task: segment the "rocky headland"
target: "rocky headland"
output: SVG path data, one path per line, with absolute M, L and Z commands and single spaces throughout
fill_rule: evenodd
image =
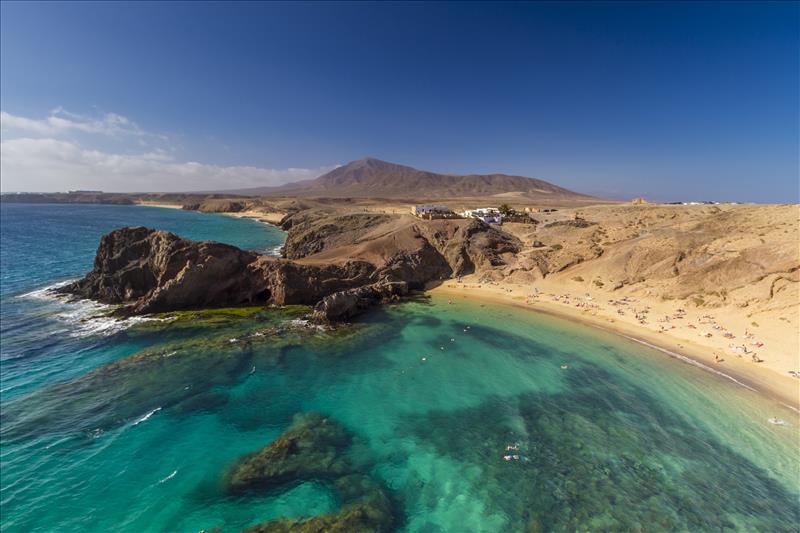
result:
M 140 227 L 118 229 L 104 236 L 99 245 L 92 270 L 82 279 L 58 289 L 62 293 L 122 306 L 116 312 L 130 315 L 215 307 L 298 304 L 315 306 L 314 317 L 329 321 L 346 319 L 375 304 L 407 295 L 411 291 L 424 289 L 429 283 L 472 273 L 485 266 L 502 264 L 518 250 L 519 240 L 475 220 L 440 220 L 422 224 L 410 217 L 363 214 L 331 215 L 326 212 L 301 212 L 286 217 L 282 224 L 288 231 L 284 258 L 261 255 L 221 243 L 189 241 L 169 232 Z

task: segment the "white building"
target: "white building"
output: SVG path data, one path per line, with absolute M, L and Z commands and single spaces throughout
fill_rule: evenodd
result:
M 440 214 L 445 214 L 450 212 L 450 210 L 447 206 L 441 205 L 419 205 L 417 206 L 412 206 L 411 211 L 415 216 L 429 215 Z
M 478 208 L 471 210 L 467 210 L 462 213 L 465 218 L 476 218 L 488 224 L 502 224 L 502 216 L 497 208 Z

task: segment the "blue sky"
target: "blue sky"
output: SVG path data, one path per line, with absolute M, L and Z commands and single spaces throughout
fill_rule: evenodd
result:
M 0 104 L 2 111 L 2 190 L 101 188 L 108 190 L 182 190 L 269 185 L 311 177 L 350 160 L 371 156 L 440 172 L 501 172 L 539 177 L 576 190 L 615 197 L 645 196 L 661 200 L 706 199 L 771 202 L 798 202 L 800 4 L 791 2 L 454 4 L 108 3 L 1 3 Z

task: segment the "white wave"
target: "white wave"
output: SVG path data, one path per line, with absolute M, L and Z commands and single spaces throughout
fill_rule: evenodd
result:
M 283 253 L 283 249 L 284 247 L 283 245 L 279 245 L 267 250 L 266 253 L 268 255 L 278 257 L 282 257 Z
M 158 483 L 161 484 L 173 478 L 177 474 L 178 470 L 174 470 L 174 471 L 164 478 L 159 481 Z
M 146 421 L 151 418 L 154 414 L 161 410 L 161 407 L 157 407 L 146 414 L 133 423 L 133 426 L 135 426 Z
M 33 299 L 43 301 L 48 301 L 58 304 L 60 308 L 52 316 L 57 320 L 67 325 L 67 329 L 58 331 L 73 337 L 84 337 L 96 335 L 111 335 L 127 328 L 135 324 L 150 321 L 168 321 L 170 318 L 162 319 L 147 317 L 138 317 L 120 318 L 108 316 L 115 306 L 84 299 L 76 299 L 72 296 L 55 293 L 54 290 L 70 283 L 75 280 L 66 280 L 17 296 L 21 299 Z
M 314 323 L 307 319 L 293 319 L 289 321 L 290 327 L 301 329 L 303 328 L 320 330 L 321 331 L 326 329 L 326 326 L 319 324 Z
M 16 298 L 21 299 L 53 300 L 66 299 L 64 295 L 58 294 L 53 291 L 56 289 L 62 287 L 77 280 L 72 279 L 55 283 L 33 291 L 16 296 Z
M 676 352 L 660 347 L 639 339 L 626 335 L 621 335 L 625 338 L 659 351 L 684 362 L 695 366 L 729 380 L 740 386 L 752 391 L 758 392 L 758 390 L 748 385 L 725 373 L 710 367 L 696 360 Z

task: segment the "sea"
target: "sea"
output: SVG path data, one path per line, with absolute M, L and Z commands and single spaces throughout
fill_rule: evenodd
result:
M 797 531 L 800 524 L 800 420 L 795 412 L 739 384 L 613 334 L 531 311 L 473 301 L 422 296 L 372 311 L 350 325 L 324 329 L 306 320 L 308 308 L 250 308 L 176 313 L 122 320 L 112 317 L 108 306 L 56 297 L 50 289 L 90 271 L 100 236 L 117 227 L 138 225 L 168 230 L 187 238 L 216 240 L 265 253 L 276 253 L 286 236 L 279 229 L 252 220 L 154 207 L 97 205 L 31 205 L 0 203 L 0 531 L 5 532 L 163 532 L 238 531 L 276 518 L 304 518 L 339 510 L 339 494 L 323 479 L 300 479 L 270 492 L 231 493 L 226 482 L 241 458 L 268 445 L 305 413 L 319 413 L 343 426 L 353 439 L 344 453 L 390 497 L 398 532 L 635 531 Z

